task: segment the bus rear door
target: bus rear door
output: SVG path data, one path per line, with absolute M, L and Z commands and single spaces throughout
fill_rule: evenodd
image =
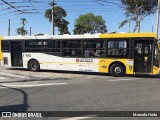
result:
M 12 67 L 23 67 L 22 56 L 22 42 L 11 42 L 11 59 Z

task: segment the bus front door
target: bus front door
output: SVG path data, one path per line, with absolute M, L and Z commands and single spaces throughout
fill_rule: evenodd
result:
M 11 42 L 11 59 L 12 67 L 23 67 L 22 58 L 22 42 Z
M 134 50 L 135 48 L 134 53 L 134 72 L 150 73 L 151 72 L 152 60 L 152 50 L 153 42 L 147 41 L 141 42 L 143 41 L 135 41 L 135 45 Z

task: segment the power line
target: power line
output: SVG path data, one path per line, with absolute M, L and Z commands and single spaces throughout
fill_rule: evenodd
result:
M 33 9 L 35 9 L 34 4 L 33 6 L 32 0 L 28 0 L 28 2 L 32 5 Z
M 16 6 L 16 8 L 20 8 L 24 7 L 22 8 L 27 7 L 27 8 L 31 6 Z M 8 7 L 6 8 L 0 10 L 5 10 L 12 9 L 12 7 Z
M 1 0 L 2 2 L 8 5 L 12 8 L 21 13 L 26 13 L 18 9 L 14 6 L 7 2 L 3 0 Z
M 50 9 L 49 3 L 50 3 L 49 1 L 39 0 L 25 0 L 17 2 L 12 2 L 8 3 L 8 5 L 9 3 L 12 7 L 9 8 L 4 8 L 1 10 L 6 10 L 12 8 L 13 8 L 13 6 L 13 5 L 10 4 L 14 4 L 19 4 L 23 3 L 24 4 L 23 6 L 21 5 L 18 6 L 18 8 L 22 8 L 24 7 L 22 6 L 26 7 L 24 6 L 28 3 L 30 3 L 33 9 L 28 9 L 28 11 L 25 10 L 27 9 L 21 10 L 20 10 L 22 14 L 25 13 L 25 14 L 28 13 L 37 13 L 41 11 L 46 9 Z M 107 8 L 104 8 L 103 9 L 101 4 L 97 4 L 96 7 L 92 4 L 91 5 L 87 5 L 91 7 L 89 8 L 84 8 L 84 6 L 87 6 L 86 4 L 84 5 L 75 5 L 61 6 L 67 11 L 71 12 L 78 11 L 82 9 L 87 9 L 87 10 L 89 9 L 89 11 L 93 11 L 95 10 L 102 11 L 102 8 L 103 10 L 112 11 L 117 11 L 117 8 L 119 8 L 119 7 L 115 8 L 111 7 L 113 8 L 108 8 L 108 5 Z M 109 4 L 116 4 L 117 6 L 117 2 L 116 1 L 112 2 L 109 0 L 106 1 L 102 0 L 94 0 L 95 1 L 97 1 Z M 74 3 L 78 2 L 82 2 L 83 0 L 82 1 L 78 0 L 80 1 L 76 0 L 78 1 L 68 1 L 70 2 L 62 0 L 61 1 L 57 1 L 57 3 L 62 2 Z M 43 7 L 39 5 L 42 5 L 42 3 L 47 3 L 48 5 Z M 75 6 L 77 8 L 77 6 L 81 7 L 79 9 L 74 9 Z M 92 0 L 88 1 L 90 0 L 86 1 L 87 2 L 92 3 L 90 2 L 95 3 L 91 1 L 93 1 L 93 0 Z M 14 8 L 18 9 L 17 8 L 15 5 L 14 5 Z M 0 0 L 3 1 L 5 0 Z M 93 9 L 92 7 L 93 5 Z M 99 7 L 101 8 L 98 8 Z M 69 8 L 71 9 L 68 9 Z

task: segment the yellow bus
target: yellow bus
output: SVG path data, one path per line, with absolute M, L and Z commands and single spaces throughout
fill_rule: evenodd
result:
M 73 35 L 51 35 L 29 36 L 4 36 L 2 41 L 2 45 L 3 59 L 2 65 L 12 68 L 24 68 L 28 69 L 32 71 L 39 71 L 40 69 L 45 70 L 54 70 L 73 71 L 92 72 L 109 73 L 114 76 L 118 77 L 127 74 L 147 74 L 154 75 L 159 74 L 159 56 L 158 41 L 154 33 L 115 33 L 111 34 L 95 34 Z

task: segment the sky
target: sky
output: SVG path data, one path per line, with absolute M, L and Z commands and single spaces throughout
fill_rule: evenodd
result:
M 44 16 L 45 10 L 50 8 L 52 7 L 48 4 L 53 0 L 3 0 L 9 3 L 17 9 L 17 10 L 13 9 L 8 5 L 5 4 L 5 3 L 1 1 L 0 2 L 0 36 L 7 36 L 8 34 L 8 22 L 10 18 L 11 24 L 11 35 L 17 35 L 16 30 L 17 28 L 21 27 L 21 23 L 20 19 L 22 18 L 26 18 L 27 20 L 27 24 L 26 22 L 25 28 L 29 33 L 30 26 L 32 30 L 32 35 L 39 34 L 52 34 L 52 23 L 49 22 Z M 57 5 L 65 9 L 68 15 L 64 18 L 70 23 L 68 27 L 69 27 L 69 31 L 72 35 L 73 33 L 74 26 L 75 20 L 80 16 L 78 15 L 83 15 L 87 13 L 92 13 L 97 16 L 98 15 L 102 16 L 105 21 L 105 23 L 107 27 L 108 32 L 115 32 L 113 31 L 122 32 L 128 32 L 129 30 L 128 25 L 127 25 L 120 29 L 118 27 L 121 21 L 122 22 L 125 18 L 125 11 L 119 1 L 120 0 L 54 0 Z M 155 31 L 156 18 L 156 14 L 145 17 L 144 19 L 141 23 L 141 32 L 150 32 Z M 131 22 L 131 30 L 133 30 L 134 24 L 135 26 L 134 22 Z M 28 12 L 30 13 L 22 13 L 16 10 Z M 58 34 L 57 28 L 55 28 L 55 34 Z M 160 31 L 158 34 L 159 34 L 160 37 Z

